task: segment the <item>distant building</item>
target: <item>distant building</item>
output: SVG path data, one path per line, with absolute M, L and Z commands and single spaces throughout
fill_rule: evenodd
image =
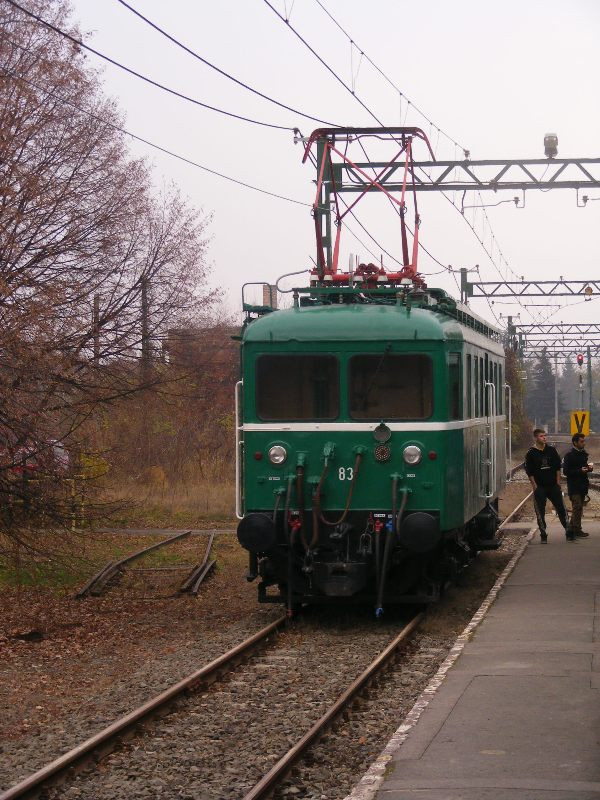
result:
M 170 329 L 163 350 L 163 357 L 166 362 L 189 373 L 192 378 L 205 387 L 209 381 L 215 402 L 222 402 L 227 405 L 233 402 L 233 388 L 239 376 L 240 342 L 235 337 L 240 336 L 241 328 L 223 325 L 207 328 L 186 328 Z

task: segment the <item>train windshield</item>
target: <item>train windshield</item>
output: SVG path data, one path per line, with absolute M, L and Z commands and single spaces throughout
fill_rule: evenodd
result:
M 330 355 L 264 355 L 257 358 L 256 375 L 256 400 L 258 417 L 264 420 L 329 420 L 337 418 L 339 411 L 339 374 L 338 359 Z
M 350 360 L 349 386 L 350 408 L 350 417 L 357 419 L 413 420 L 430 418 L 433 410 L 433 393 L 432 362 L 430 357 L 422 355 L 400 354 L 384 353 L 354 356 Z

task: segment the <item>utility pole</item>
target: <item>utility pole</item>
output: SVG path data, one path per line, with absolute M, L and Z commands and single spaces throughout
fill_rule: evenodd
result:
M 147 388 L 150 382 L 150 351 L 149 318 L 148 279 L 144 274 L 141 279 L 141 348 L 140 379 L 142 387 Z M 150 437 L 149 406 L 148 402 L 142 402 L 141 411 L 140 464 L 143 469 L 150 465 Z
M 149 379 L 150 365 L 150 347 L 149 324 L 149 310 L 148 287 L 148 277 L 144 275 L 141 280 L 141 371 L 142 381 L 145 382 Z
M 93 299 L 93 328 L 92 332 L 93 336 L 93 357 L 95 366 L 99 366 L 100 352 L 100 295 L 96 292 Z
M 555 354 L 555 358 L 554 387 L 554 432 L 557 433 L 559 432 L 558 410 L 558 364 L 557 357 Z
M 592 426 L 592 380 L 591 357 L 591 348 L 588 344 L 587 349 L 587 369 L 588 391 L 588 405 L 590 425 L 590 430 Z

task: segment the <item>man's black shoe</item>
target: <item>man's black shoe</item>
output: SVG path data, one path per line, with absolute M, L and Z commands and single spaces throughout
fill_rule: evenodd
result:
M 588 537 L 589 535 L 589 533 L 583 531 L 579 531 L 575 533 L 576 537 L 583 538 Z
M 541 530 L 540 533 L 540 534 L 541 543 L 547 543 L 547 539 L 548 539 L 546 531 Z
M 575 534 L 571 533 L 567 533 L 566 536 L 566 540 L 569 542 L 574 542 L 576 541 L 576 537 Z

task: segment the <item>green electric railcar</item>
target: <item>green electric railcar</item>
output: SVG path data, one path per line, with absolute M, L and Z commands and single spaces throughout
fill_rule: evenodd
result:
M 478 550 L 497 547 L 497 500 L 506 478 L 507 420 L 504 350 L 496 331 L 440 290 L 413 287 L 402 292 L 395 286 L 365 290 L 354 286 L 296 289 L 293 309 L 248 308 L 242 341 L 242 378 L 236 389 L 238 539 L 249 552 L 249 579 L 261 578 L 257 591 L 261 602 L 286 602 L 289 612 L 300 603 L 348 602 L 373 603 L 379 616 L 385 603 L 430 601 Z

